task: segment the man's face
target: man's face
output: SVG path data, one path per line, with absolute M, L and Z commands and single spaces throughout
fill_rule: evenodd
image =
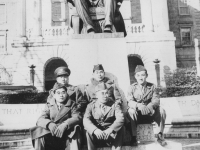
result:
M 54 94 L 54 96 L 55 100 L 59 103 L 61 103 L 65 102 L 65 101 L 67 97 L 67 93 L 65 89 L 63 88 L 59 88 L 61 89 L 57 89 Z
M 65 75 L 61 75 L 56 78 L 57 82 L 63 85 L 70 83 L 69 82 L 69 76 Z
M 96 92 L 96 97 L 97 97 L 99 102 L 104 104 L 107 103 L 108 99 L 108 91 L 106 90 L 103 90 Z
M 138 71 L 135 75 L 135 79 L 137 80 L 138 84 L 140 84 L 140 85 L 146 82 L 146 80 L 147 76 L 146 71 L 140 71 L 139 73 Z
M 93 74 L 93 78 L 97 80 L 98 81 L 102 81 L 100 80 L 104 79 L 105 75 L 105 72 L 102 70 L 95 70 Z

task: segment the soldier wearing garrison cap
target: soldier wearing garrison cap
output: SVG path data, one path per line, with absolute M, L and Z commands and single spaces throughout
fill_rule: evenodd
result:
M 55 97 L 46 102 L 45 108 L 38 120 L 36 124 L 38 124 L 36 126 L 30 129 L 31 136 L 35 150 L 50 150 L 54 149 L 65 150 L 68 145 L 69 142 L 70 144 L 70 149 L 75 150 L 79 150 L 80 148 L 80 127 L 79 125 L 82 121 L 82 117 L 81 113 L 77 110 L 77 106 L 73 99 L 72 100 L 69 96 L 67 92 L 67 88 L 64 85 L 60 84 L 55 84 L 52 90 L 53 94 L 54 93 L 53 97 Z
M 102 64 L 96 64 L 98 65 L 94 65 L 93 70 L 93 78 L 91 78 L 91 83 L 89 85 L 83 86 L 85 85 L 80 85 L 81 89 L 85 89 L 81 91 L 85 94 L 82 94 L 87 98 L 88 102 L 90 102 L 96 99 L 96 95 L 95 88 L 98 84 L 105 83 L 111 85 L 113 87 L 114 91 L 112 96 L 116 103 L 118 103 L 120 106 L 122 103 L 122 98 L 120 93 L 114 82 L 114 81 L 111 80 L 107 77 L 105 77 L 105 72 L 103 67 Z
M 132 142 L 131 140 L 132 145 L 137 145 L 136 134 L 136 130 L 137 124 L 141 124 L 148 123 L 156 122 L 158 126 L 158 130 L 157 139 L 159 143 L 163 146 L 166 145 L 163 134 L 166 116 L 165 110 L 164 109 L 160 107 L 160 101 L 159 96 L 156 92 L 155 89 L 156 89 L 155 85 L 146 81 L 146 79 L 148 76 L 147 71 L 144 66 L 140 65 L 137 65 L 135 71 L 135 78 L 137 82 L 129 86 L 127 99 L 129 109 L 128 107 L 127 115 L 130 120 L 130 125 L 132 137 Z
M 54 76 L 55 74 L 56 81 L 55 85 L 58 84 L 64 85 L 67 89 L 68 96 L 77 103 L 77 108 L 78 106 L 79 111 L 84 112 L 87 105 L 87 99 L 84 99 L 84 97 L 80 89 L 76 86 L 70 85 L 69 82 L 69 77 L 71 73 L 70 69 L 69 68 L 65 66 L 60 66 L 62 67 L 58 67 L 54 72 Z M 48 92 L 50 93 L 47 99 L 47 101 L 51 101 L 51 98 L 52 100 L 54 94 L 53 89 Z
M 104 83 L 99 83 L 95 88 L 96 97 L 97 99 L 93 101 L 87 106 L 86 111 L 84 115 L 83 124 L 86 131 L 88 150 L 95 150 L 99 147 L 111 146 L 113 147 L 112 149 L 120 150 L 122 145 L 122 137 L 123 129 L 122 129 L 124 122 L 124 116 L 121 107 L 115 103 L 112 98 L 113 93 L 113 89 L 112 85 Z

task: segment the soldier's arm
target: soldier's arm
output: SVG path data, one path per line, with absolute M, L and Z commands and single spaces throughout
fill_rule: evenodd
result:
M 134 98 L 133 92 L 133 88 L 131 84 L 128 89 L 127 99 L 128 105 L 130 108 L 136 109 L 137 105 L 137 103 L 135 99 Z
M 113 123 L 109 128 L 113 130 L 111 131 L 115 131 L 116 132 L 120 130 L 124 123 L 124 115 L 122 110 L 121 107 L 115 104 L 113 105 L 115 105 L 114 110 L 115 108 L 115 118 L 116 118 L 114 122 Z
M 82 115 L 80 111 L 78 111 L 77 106 L 75 103 L 73 105 L 72 103 L 71 112 L 71 117 L 62 123 L 63 125 L 64 123 L 67 127 L 67 129 L 73 128 L 74 126 L 80 124 L 82 120 Z
M 97 128 L 98 130 L 97 126 L 94 125 L 92 121 L 93 118 L 92 113 L 92 103 L 89 103 L 87 107 L 84 115 L 83 122 L 84 127 L 88 133 L 92 135 Z
M 52 122 L 53 122 L 50 118 L 50 111 L 48 103 L 45 105 L 45 107 L 43 111 L 36 124 L 38 125 L 36 126 L 40 126 L 44 128 L 48 129 L 48 124 Z
M 121 107 L 123 102 L 122 97 L 118 88 L 115 84 L 113 85 L 114 89 L 114 93 L 115 103 L 120 105 Z
M 160 100 L 159 95 L 156 91 L 156 87 L 154 84 L 151 89 L 153 93 L 151 101 L 147 106 L 153 113 L 154 111 L 153 110 L 157 108 L 160 104 Z
M 76 87 L 75 92 L 76 92 L 76 96 L 75 100 L 76 98 L 77 107 L 78 111 L 83 112 L 84 112 L 87 106 L 88 102 L 86 98 L 85 96 L 84 98 L 84 96 L 79 88 L 80 87 Z

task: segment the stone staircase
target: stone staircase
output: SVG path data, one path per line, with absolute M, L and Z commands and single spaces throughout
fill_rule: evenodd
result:
M 19 127 L 15 127 L 15 129 L 7 129 L 9 128 L 2 129 L 2 126 L 0 129 L 0 150 L 34 150 L 34 147 L 33 149 L 28 129 L 23 129 Z M 123 145 L 122 150 L 182 150 L 182 146 L 181 143 L 174 142 L 168 141 L 168 145 L 165 147 L 160 146 L 159 143 L 156 142 L 154 134 L 153 127 L 151 124 L 147 124 L 145 125 L 139 125 L 140 127 L 138 131 L 137 130 L 138 137 L 142 137 L 141 138 L 137 140 L 141 140 L 140 141 L 139 145 L 134 147 L 128 146 L 124 146 Z M 130 141 L 130 136 L 128 132 L 124 130 L 125 134 L 124 139 L 124 145 L 128 145 L 131 143 L 126 141 Z M 111 150 L 111 148 L 109 147 L 105 147 L 103 148 L 98 149 L 100 150 Z M 86 145 L 82 150 L 87 150 L 87 149 Z M 18 139 L 21 138 L 20 140 Z

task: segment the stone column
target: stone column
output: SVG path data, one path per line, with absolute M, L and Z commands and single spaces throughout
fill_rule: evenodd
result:
M 20 3 L 20 15 L 21 13 L 20 22 L 20 28 L 21 28 L 19 32 L 19 36 L 21 37 L 25 37 L 26 35 L 26 0 L 21 0 Z
M 162 31 L 169 31 L 169 24 L 168 13 L 167 0 L 151 0 L 152 10 L 153 24 L 154 30 L 155 32 Z
M 26 36 L 29 38 L 41 36 L 41 5 L 40 7 L 41 3 L 40 0 L 26 0 Z
M 142 23 L 143 24 L 145 25 L 144 32 L 150 32 L 154 31 L 153 26 L 153 20 L 152 13 L 151 0 L 140 0 L 141 6 Z

